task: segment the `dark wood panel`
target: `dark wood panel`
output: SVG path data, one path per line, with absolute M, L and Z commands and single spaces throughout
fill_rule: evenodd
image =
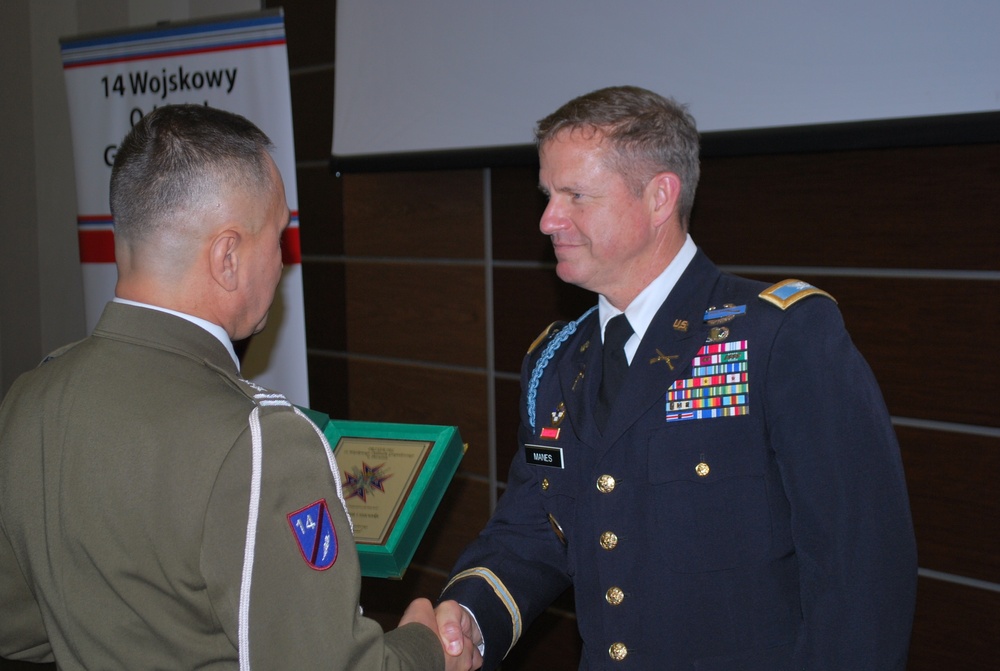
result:
M 472 170 L 404 173 L 350 174 L 344 176 L 344 197 L 345 248 L 351 256 L 445 258 L 482 258 L 485 250 L 484 234 L 483 171 Z
M 289 66 L 293 68 L 329 64 L 332 68 L 335 58 L 336 3 L 325 0 L 266 0 L 264 6 L 271 8 L 280 6 L 284 11 Z
M 996 234 L 996 222 L 1000 216 L 1000 144 L 951 147 L 927 147 L 796 155 L 780 155 L 706 159 L 692 223 L 693 237 L 719 264 L 798 265 L 996 270 L 1000 249 L 1000 238 Z
M 485 374 L 472 373 L 398 364 L 352 360 L 349 364 L 349 376 L 350 420 L 447 425 L 457 425 L 463 440 L 469 446 L 459 470 L 488 475 L 487 384 Z
M 304 260 L 302 265 L 303 281 L 303 297 L 307 346 L 312 349 L 343 351 L 347 348 L 346 291 L 345 269 L 343 263 Z
M 290 85 L 292 104 L 295 152 L 297 162 L 312 160 L 328 162 L 332 145 L 332 128 L 334 85 L 334 72 L 332 68 L 298 73 L 291 77 Z
M 875 372 L 891 413 L 900 416 L 996 427 L 1000 427 L 1000 413 L 996 412 L 994 372 L 1000 369 L 1000 349 L 988 343 L 992 334 L 1000 332 L 1000 282 L 926 279 L 823 277 L 799 277 L 824 289 L 836 298 L 853 339 Z M 782 278 L 759 277 L 768 281 Z
M 485 278 L 482 268 L 461 266 L 366 263 L 350 263 L 347 268 L 347 323 L 348 345 L 352 352 L 390 357 L 486 368 Z
M 908 671 L 976 671 L 996 668 L 1000 652 L 1000 593 L 920 577 L 918 582 L 917 605 L 909 656 Z
M 538 335 L 552 322 L 558 320 L 574 320 L 597 303 L 597 295 L 561 281 L 556 275 L 554 269 L 496 268 L 493 274 L 494 289 L 495 341 L 495 363 L 497 370 L 514 373 L 519 373 L 522 360 L 528 348 Z
M 431 523 L 414 556 L 414 563 L 430 567 L 445 572 L 449 572 L 466 546 L 474 539 L 485 525 L 490 515 L 488 493 L 488 486 L 485 482 L 473 480 L 459 475 L 451 483 Z
M 539 231 L 539 223 L 547 201 L 538 188 L 538 165 L 521 167 L 494 168 L 491 172 L 491 188 L 493 251 L 493 259 L 545 262 L 555 264 L 555 258 L 549 238 Z
M 297 188 L 300 218 L 301 240 L 302 253 L 308 255 L 339 255 L 344 253 L 342 211 L 342 181 L 334 176 L 326 165 L 302 168 L 297 169 Z
M 348 391 L 349 387 L 348 368 L 346 360 L 341 358 L 316 354 L 308 354 L 307 363 L 309 379 L 310 403 L 311 408 L 339 419 L 347 418 L 349 413 L 348 406 Z
M 1000 583 L 1000 505 L 1000 438 L 902 427 L 895 430 L 899 439 L 906 473 L 917 541 L 920 566 L 924 568 Z
M 485 484 L 459 476 L 453 481 L 415 555 L 412 563 L 401 580 L 363 578 L 362 601 L 366 615 L 378 620 L 385 628 L 395 627 L 404 609 L 414 598 L 425 597 L 435 600 L 445 585 L 446 577 L 459 554 L 485 523 L 488 512 L 487 489 Z

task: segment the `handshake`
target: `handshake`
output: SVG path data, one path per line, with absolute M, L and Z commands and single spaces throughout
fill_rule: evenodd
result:
M 481 633 L 474 619 L 469 612 L 455 601 L 444 601 L 434 608 L 428 599 L 422 598 L 415 600 L 408 606 L 401 619 L 399 625 L 414 623 L 422 624 L 436 632 L 441 642 L 445 657 L 445 671 L 473 671 L 480 668 L 483 662 L 479 647 L 483 642 Z

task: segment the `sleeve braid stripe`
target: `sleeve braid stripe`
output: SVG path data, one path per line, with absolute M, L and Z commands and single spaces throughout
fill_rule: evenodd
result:
M 511 593 L 497 575 L 487 568 L 481 567 L 475 567 L 456 574 L 449 582 L 445 590 L 453 584 L 459 581 L 470 578 L 477 577 L 487 582 L 509 613 L 512 623 L 512 639 L 511 644 L 504 656 L 505 657 L 517 642 L 522 634 L 522 619 L 518 606 Z

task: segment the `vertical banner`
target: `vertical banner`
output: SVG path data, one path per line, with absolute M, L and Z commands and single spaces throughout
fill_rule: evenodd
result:
M 283 178 L 292 220 L 283 241 L 285 271 L 265 330 L 251 339 L 243 356 L 242 374 L 265 386 L 281 391 L 295 404 L 309 407 L 297 194 L 288 65 L 283 16 L 279 10 L 198 22 L 187 22 L 121 32 L 60 40 L 70 112 L 77 188 L 78 226 L 88 332 L 94 327 L 106 303 L 113 297 L 117 274 L 114 262 L 114 234 L 109 202 L 110 174 L 118 142 L 143 115 L 161 105 L 188 103 L 208 105 L 241 114 L 259 126 L 275 143 L 273 157 Z

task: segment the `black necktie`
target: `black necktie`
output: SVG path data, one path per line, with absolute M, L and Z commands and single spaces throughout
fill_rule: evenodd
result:
M 606 326 L 603 347 L 603 373 L 594 414 L 598 427 L 603 431 L 612 406 L 623 384 L 629 366 L 624 349 L 625 342 L 633 335 L 633 330 L 624 313 L 611 319 Z

